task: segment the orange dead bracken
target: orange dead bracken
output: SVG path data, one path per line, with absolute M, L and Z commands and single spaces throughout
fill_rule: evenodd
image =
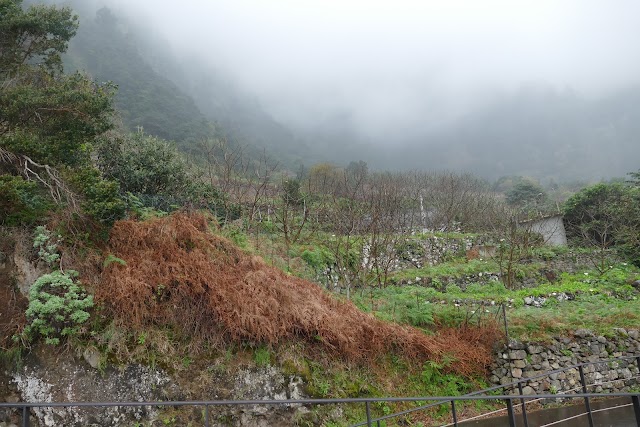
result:
M 338 300 L 314 283 L 288 275 L 277 269 L 266 265 L 261 258 L 245 253 L 225 239 L 210 232 L 206 218 L 198 214 L 177 213 L 166 217 L 141 222 L 128 220 L 117 222 L 110 233 L 109 249 L 112 254 L 124 260 L 127 264 L 113 263 L 105 267 L 95 296 L 119 323 L 133 327 L 144 327 L 154 325 L 169 325 L 191 335 L 210 340 L 235 340 L 274 345 L 289 339 L 303 339 L 312 344 L 323 346 L 326 352 L 354 361 L 366 363 L 387 352 L 394 351 L 417 363 L 439 359 L 446 354 L 456 360 L 450 369 L 464 375 L 481 372 L 490 360 L 490 346 L 497 333 L 492 330 L 468 328 L 464 331 L 449 330 L 430 336 L 418 329 L 382 321 L 360 310 L 350 302 Z

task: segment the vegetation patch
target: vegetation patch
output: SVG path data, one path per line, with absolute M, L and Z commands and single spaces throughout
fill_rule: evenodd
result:
M 77 273 L 73 271 L 56 271 L 46 274 L 37 279 L 31 287 L 29 293 L 29 305 L 26 311 L 26 315 L 29 322 L 23 333 L 28 338 L 42 336 L 47 344 L 59 344 L 62 337 L 70 337 L 78 334 L 80 325 L 87 321 L 90 315 L 88 311 L 93 307 L 93 296 L 87 294 L 74 280 Z
M 369 362 L 391 351 L 397 351 L 405 357 L 423 363 L 428 360 L 439 361 L 445 353 L 457 359 L 448 369 L 463 374 L 481 372 L 490 360 L 490 347 L 497 336 L 496 329 L 479 329 L 473 333 L 453 330 L 431 335 L 410 327 L 385 322 L 363 312 L 350 302 L 338 300 L 314 284 L 289 275 L 266 265 L 259 257 L 246 254 L 225 239 L 210 233 L 205 216 L 180 213 L 143 222 L 127 221 L 117 222 L 112 229 L 109 245 L 110 252 L 126 263 L 111 263 L 105 268 L 95 296 L 122 326 L 139 330 L 151 325 L 170 326 L 188 336 L 200 337 L 212 343 L 219 343 L 221 339 L 253 342 L 257 344 L 274 345 L 296 337 L 323 348 L 328 353 L 354 361 Z
M 501 305 L 505 306 L 509 327 L 509 335 L 522 340 L 531 339 L 545 339 L 558 334 L 566 334 L 577 329 L 586 328 L 606 335 L 613 327 L 636 328 L 640 321 L 640 293 L 630 284 L 637 280 L 639 273 L 636 267 L 628 263 L 612 264 L 603 274 L 597 269 L 586 270 L 575 273 L 563 273 L 553 282 L 543 282 L 534 287 L 510 290 L 505 288 L 504 283 L 495 280 L 484 283 L 471 283 L 463 289 L 456 285 L 435 288 L 424 286 L 390 286 L 380 289 L 370 288 L 354 294 L 353 302 L 364 310 L 372 313 L 379 318 L 425 328 L 435 325 L 459 326 L 469 324 L 481 324 L 488 319 L 502 321 Z M 537 300 L 540 304 L 527 304 L 526 300 Z

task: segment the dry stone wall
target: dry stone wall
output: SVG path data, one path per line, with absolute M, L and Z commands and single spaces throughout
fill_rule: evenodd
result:
M 627 330 L 616 327 L 614 336 L 608 337 L 597 335 L 587 329 L 577 330 L 572 337 L 558 337 L 547 343 L 525 342 L 511 342 L 509 346 L 498 351 L 492 368 L 490 380 L 494 385 L 506 384 L 525 379 L 522 385 L 524 394 L 559 394 L 574 393 L 581 390 L 581 383 L 578 369 L 568 367 L 582 363 L 594 363 L 583 367 L 589 392 L 628 392 L 640 388 L 639 360 L 640 356 L 640 334 L 638 330 Z M 533 378 L 563 368 L 569 368 L 562 372 L 552 373 L 542 378 Z M 628 357 L 629 359 L 610 362 L 610 359 Z M 519 392 L 515 389 L 513 393 Z
M 386 256 L 391 257 L 382 264 L 390 264 L 389 272 L 393 272 L 405 269 L 416 268 L 422 268 L 426 266 L 433 266 L 444 262 L 453 257 L 463 256 L 472 248 L 480 246 L 484 247 L 487 238 L 479 237 L 467 237 L 409 236 L 402 242 L 387 248 Z M 323 284 L 330 290 L 343 293 L 345 282 L 337 264 L 327 265 L 326 267 L 316 275 L 316 281 Z M 370 247 L 364 246 L 360 261 L 363 266 L 369 265 Z M 396 284 L 403 285 L 407 284 L 430 285 L 429 281 L 421 278 L 414 280 L 403 281 Z M 492 273 L 497 281 L 499 275 Z M 489 280 L 489 276 L 485 276 L 484 281 Z
M 405 240 L 407 244 L 398 248 L 399 252 L 395 254 L 395 269 L 414 268 L 421 268 L 426 265 L 432 266 L 443 262 L 452 256 L 464 256 L 466 252 L 473 247 L 484 244 L 484 239 L 477 237 L 463 237 L 457 238 L 449 237 L 425 236 L 421 238 L 412 237 Z

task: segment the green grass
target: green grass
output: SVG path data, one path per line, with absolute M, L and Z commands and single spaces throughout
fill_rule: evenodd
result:
M 411 363 L 391 354 L 380 360 L 372 367 L 347 366 L 338 362 L 320 363 L 307 361 L 309 369 L 306 373 L 307 391 L 312 397 L 327 398 L 406 396 L 436 396 L 461 395 L 488 386 L 483 378 L 467 378 L 446 372 L 448 365 L 456 362 L 452 359 L 439 363 L 428 361 L 422 365 Z M 387 426 L 405 425 L 407 426 L 432 425 L 435 420 L 448 422 L 450 415 L 450 406 L 441 405 L 428 410 L 416 412 L 417 417 L 404 416 L 389 420 Z M 338 419 L 326 420 L 323 425 L 343 426 L 366 420 L 365 406 L 361 404 L 341 405 L 343 411 Z M 428 402 L 382 402 L 371 405 L 371 416 L 378 417 L 421 406 Z M 334 408 L 329 406 L 315 408 L 321 417 L 329 417 Z M 469 402 L 468 407 L 478 410 L 487 408 L 487 402 Z
M 271 361 L 271 355 L 272 357 L 271 351 L 267 348 L 262 346 L 255 349 L 253 356 L 254 361 L 257 366 L 266 366 L 270 365 Z
M 533 257 L 548 261 L 569 253 L 570 251 L 569 247 L 565 246 L 548 246 L 543 246 L 531 249 L 530 253 Z
M 414 268 L 401 270 L 392 276 L 396 281 L 407 280 L 416 280 L 417 277 L 422 278 L 427 278 L 436 279 L 442 277 L 447 277 L 458 278 L 463 276 L 474 275 L 481 273 L 495 273 L 499 271 L 499 267 L 495 261 L 491 260 L 482 260 L 478 259 L 467 261 L 463 258 L 459 258 L 451 261 L 438 264 L 434 266 L 425 266 L 421 268 Z
M 580 328 L 586 328 L 601 334 L 608 334 L 613 327 L 631 328 L 640 325 L 640 294 L 628 284 L 640 275 L 640 270 L 623 262 L 612 266 L 602 275 L 594 270 L 571 274 L 565 273 L 554 283 L 545 282 L 534 288 L 507 290 L 501 282 L 471 283 L 464 291 L 455 285 L 448 285 L 444 290 L 421 286 L 392 286 L 382 289 L 369 289 L 354 294 L 353 300 L 356 305 L 380 318 L 428 329 L 435 323 L 453 326 L 463 322 L 476 322 L 484 316 L 497 316 L 498 306 L 503 303 L 508 307 L 509 333 L 512 338 L 529 339 L 543 339 Z M 524 305 L 524 298 L 529 297 L 547 297 L 545 304 L 539 308 Z M 562 293 L 571 295 L 574 300 L 560 302 L 554 297 Z M 482 264 L 471 261 L 471 266 L 461 267 L 459 271 L 468 271 Z M 437 271 L 452 271 L 454 266 L 448 264 Z
M 613 327 L 630 328 L 637 328 L 640 323 L 640 299 L 625 301 L 603 294 L 581 295 L 574 301 L 552 304 L 541 308 L 521 307 L 508 311 L 510 336 L 524 340 L 529 339 L 543 339 L 582 328 L 591 329 L 595 334 L 610 335 Z

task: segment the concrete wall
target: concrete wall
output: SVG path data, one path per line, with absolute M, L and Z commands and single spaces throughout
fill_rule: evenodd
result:
M 525 228 L 533 232 L 541 234 L 546 244 L 557 246 L 566 246 L 567 244 L 566 232 L 564 227 L 562 215 L 556 215 L 554 216 L 529 221 L 519 224 L 520 227 Z

